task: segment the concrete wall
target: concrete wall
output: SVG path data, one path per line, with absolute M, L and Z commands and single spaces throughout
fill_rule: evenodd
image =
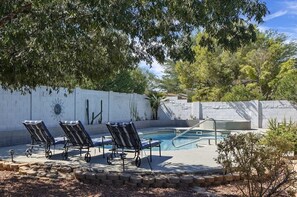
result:
M 277 101 L 261 101 L 260 104 L 260 108 L 259 113 L 260 119 L 259 117 L 260 126 L 262 123 L 263 128 L 266 128 L 268 124 L 268 120 L 274 118 L 278 118 L 276 119 L 280 122 L 284 120 L 285 118 L 287 121 L 291 120 L 295 122 L 297 122 L 297 105 L 285 100 L 279 100 Z
M 268 120 L 271 119 L 276 118 L 279 123 L 285 119 L 297 122 L 297 105 L 285 100 L 271 101 L 261 101 L 253 100 L 255 101 L 235 102 L 198 102 L 188 103 L 184 100 L 179 100 L 173 97 L 168 97 L 167 100 L 162 103 L 161 108 L 160 119 L 169 119 L 173 120 L 180 119 L 200 119 L 213 118 L 217 120 L 247 120 L 251 121 L 252 128 L 268 128 Z
M 28 95 L 22 95 L 16 92 L 11 93 L 11 92 L 0 89 L 0 131 L 4 131 L 18 129 L 21 127 L 20 123 L 25 119 L 30 119 L 32 113 L 30 104 L 31 102 L 31 96 L 27 94 Z
M 109 121 L 114 121 L 143 120 L 150 119 L 151 113 L 149 102 L 146 100 L 144 95 L 119 93 L 88 90 L 77 88 L 70 94 L 66 89 L 61 88 L 58 92 L 54 91 L 50 94 L 46 87 L 40 87 L 30 93 L 23 95 L 19 92 L 12 92 L 0 89 L 0 132 L 1 136 L 0 141 L 0 146 L 4 146 L 14 144 L 28 143 L 30 141 L 30 137 L 22 123 L 25 120 L 43 120 L 50 131 L 54 136 L 63 135 L 63 133 L 58 123 L 61 120 L 81 120 L 84 125 L 89 129 L 91 134 L 96 134 L 96 131 L 102 130 L 107 131 L 105 125 L 99 125 L 99 116 L 97 116 L 101 111 L 101 101 L 102 103 L 102 118 L 101 122 L 105 123 Z M 89 104 L 89 120 L 88 120 L 86 111 L 87 105 L 87 100 Z M 88 125 L 92 120 L 92 112 L 96 117 L 93 122 L 93 125 Z M 54 107 L 58 104 L 59 108 Z
M 142 128 L 156 126 L 171 126 L 188 125 L 184 123 L 176 122 L 176 120 L 200 120 L 208 117 L 220 120 L 250 120 L 253 128 L 267 128 L 269 119 L 276 118 L 279 122 L 284 119 L 297 121 L 297 106 L 287 101 L 259 101 L 237 102 L 197 102 L 189 103 L 185 100 L 180 100 L 175 97 L 168 97 L 161 105 L 159 109 L 159 121 L 143 121 L 151 119 L 151 111 L 150 106 L 144 95 L 119 93 L 88 90 L 77 88 L 70 94 L 66 89 L 61 89 L 57 92 L 53 91 L 50 95 L 45 87 L 40 87 L 31 93 L 23 95 L 18 92 L 11 92 L 0 89 L 0 146 L 21 143 L 26 143 L 30 140 L 29 136 L 21 122 L 25 120 L 43 120 L 51 132 L 55 136 L 64 134 L 58 124 L 59 120 L 80 120 L 89 130 L 91 134 L 98 134 L 98 131 L 107 132 L 105 124 L 99 124 L 99 117 L 95 118 L 92 125 L 88 125 L 91 121 L 93 112 L 95 117 L 102 111 L 102 123 L 111 122 L 133 120 L 142 120 L 137 126 Z M 87 118 L 87 100 L 89 104 L 89 121 Z M 56 108 L 57 104 L 61 108 Z

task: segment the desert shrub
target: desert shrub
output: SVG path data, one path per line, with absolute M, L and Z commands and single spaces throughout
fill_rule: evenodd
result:
M 266 134 L 263 142 L 268 145 L 277 147 L 279 149 L 283 152 L 286 153 L 290 152 L 294 152 L 294 156 L 295 155 L 297 154 L 297 123 L 290 121 L 283 120 L 283 122 L 279 123 L 278 123 L 276 119 L 273 119 L 269 120 L 269 128 Z
M 258 134 L 250 133 L 245 134 L 231 135 L 222 142 L 218 144 L 218 155 L 217 162 L 223 166 L 226 173 L 239 173 L 243 180 L 243 182 L 236 184 L 237 188 L 241 191 L 243 196 L 255 197 L 258 196 L 278 196 L 286 191 L 290 187 L 296 183 L 296 173 L 290 160 L 283 157 L 283 152 L 278 147 L 262 144 L 263 136 Z

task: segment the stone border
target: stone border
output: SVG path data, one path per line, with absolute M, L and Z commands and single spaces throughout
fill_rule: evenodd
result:
M 238 175 L 233 175 L 229 174 L 225 175 L 216 174 L 202 175 L 193 174 L 159 173 L 149 173 L 107 172 L 93 168 L 86 168 L 56 164 L 26 163 L 15 163 L 4 161 L 0 161 L 0 170 L 14 171 L 21 175 L 29 176 L 44 179 L 50 179 L 54 180 L 61 179 L 76 179 L 84 183 L 99 184 L 119 186 L 126 185 L 136 187 L 161 187 L 165 188 L 186 187 L 200 186 L 201 187 L 226 184 L 233 181 L 237 181 L 242 178 Z

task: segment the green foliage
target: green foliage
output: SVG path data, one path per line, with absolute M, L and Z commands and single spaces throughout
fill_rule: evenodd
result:
M 120 92 L 129 93 L 133 93 L 144 94 L 145 92 L 148 88 L 149 78 L 148 74 L 138 68 L 134 69 L 122 69 L 115 72 L 110 76 L 107 76 L 101 77 L 105 79 L 104 81 L 100 81 L 100 83 L 96 82 L 89 82 L 91 81 L 86 82 L 82 85 L 80 86 L 83 88 L 99 90 L 108 91 Z
M 297 94 L 296 88 L 297 74 L 295 59 L 297 48 L 296 43 L 287 43 L 283 35 L 272 32 L 261 33 L 257 31 L 257 38 L 256 42 L 250 44 L 242 47 L 234 53 L 225 50 L 217 44 L 211 52 L 206 48 L 199 45 L 193 47 L 195 54 L 195 61 L 192 63 L 185 61 L 176 62 L 176 69 L 181 86 L 195 92 L 193 100 L 206 101 L 231 101 L 261 99 L 283 99 L 296 100 Z M 203 33 L 199 33 L 195 42 L 199 43 L 201 39 L 209 34 Z
M 256 89 L 250 88 L 246 86 L 242 85 L 234 85 L 229 92 L 225 93 L 223 97 L 220 99 L 223 101 L 229 102 L 232 101 L 249 101 L 255 99 L 261 100 L 262 98 L 260 94 L 259 96 L 259 91 Z
M 156 92 L 152 92 L 154 91 L 147 93 L 147 98 L 146 98 L 149 102 L 151 107 L 152 113 L 152 119 L 154 120 L 158 120 L 158 110 L 162 100 L 163 99 L 166 97 L 162 94 L 164 93 Z
M 281 65 L 281 69 L 279 73 L 276 77 L 271 83 L 271 87 L 273 87 L 274 91 L 274 98 L 277 99 L 284 99 L 284 98 L 291 101 L 297 102 L 297 76 L 296 61 L 292 60 L 287 62 L 286 62 Z
M 75 1 L 65 0 L 42 1 L 38 0 L 12 0 L 10 1 L 1 1 L 0 14 L 0 64 L 1 68 L 0 77 L 1 85 L 5 88 L 13 90 L 26 90 L 42 85 L 54 87 L 62 86 L 72 88 L 78 85 L 82 85 L 88 82 L 98 84 L 105 81 L 105 77 L 111 77 L 115 71 L 134 67 L 142 60 L 152 64 L 153 58 L 162 63 L 168 57 L 174 60 L 193 60 L 191 33 L 195 30 L 203 28 L 208 33 L 208 37 L 203 37 L 199 43 L 205 46 L 212 47 L 215 39 L 218 45 L 228 49 L 233 50 L 255 39 L 255 29 L 252 23 L 260 23 L 268 11 L 264 2 L 260 1 L 244 1 L 240 0 L 228 1 L 201 1 L 191 0 L 175 1 L 167 0 L 163 1 L 109 0 L 90 1 L 79 0 Z
M 276 147 L 272 146 L 268 146 L 261 144 L 262 136 L 252 133 L 231 135 L 218 145 L 218 154 L 217 162 L 223 166 L 226 172 L 233 174 L 238 172 L 243 179 L 243 183 L 238 183 L 237 188 L 242 192 L 243 196 L 247 196 L 251 197 L 258 196 L 278 196 L 284 192 L 289 186 L 293 186 L 297 180 L 296 174 L 290 160 L 285 159 L 283 156 L 283 152 Z
M 269 130 L 268 130 L 264 140 L 264 143 L 268 145 L 277 147 L 280 150 L 285 153 L 290 152 L 294 152 L 294 155 L 297 155 L 297 123 L 295 123 L 291 121 L 288 122 L 285 120 L 279 124 L 276 119 L 272 119 L 270 120 L 269 121 Z
M 164 74 L 160 82 L 160 88 L 164 90 L 168 93 L 179 93 L 183 92 L 181 87 L 180 86 L 180 82 L 178 78 L 177 73 L 175 69 L 175 63 L 172 61 L 167 61 L 163 66 L 164 70 Z
M 139 116 L 138 108 L 137 107 L 137 102 L 136 104 L 134 100 L 133 100 L 129 103 L 130 111 L 130 117 L 131 117 L 133 121 L 137 121 L 141 120 Z

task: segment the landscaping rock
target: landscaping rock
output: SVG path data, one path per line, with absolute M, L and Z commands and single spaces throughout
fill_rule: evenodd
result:
M 19 165 L 15 163 L 11 163 L 10 165 L 10 169 L 14 171 L 18 171 Z
M 27 170 L 26 173 L 27 175 L 32 176 L 36 176 L 37 175 L 37 171 L 30 169 L 32 170 Z
M 171 175 L 167 176 L 167 181 L 168 183 L 172 183 L 175 184 L 180 182 L 180 178 L 178 176 L 174 175 Z
M 145 186 L 149 186 L 153 184 L 155 181 L 154 177 L 146 177 L 148 176 L 144 177 L 143 176 L 142 181 Z
M 98 180 L 102 180 L 103 181 L 107 180 L 107 174 L 105 173 L 96 173 L 96 177 Z
M 136 175 L 130 177 L 130 182 L 132 183 L 136 183 L 137 184 L 142 182 L 142 177 L 140 176 L 134 176 Z
M 52 179 L 57 179 L 58 177 L 59 176 L 55 173 L 49 173 L 45 176 Z
M 225 175 L 224 176 L 224 181 L 229 182 L 233 181 L 234 178 L 233 175 L 229 174 Z
M 193 180 L 194 184 L 200 185 L 205 183 L 205 178 L 201 176 L 193 176 Z
M 113 180 L 111 181 L 115 180 L 119 180 L 119 175 L 116 173 L 110 173 L 108 174 L 107 175 L 107 179 L 109 180 Z
M 129 181 L 130 181 L 130 179 L 131 175 L 127 173 L 123 173 L 119 175 L 120 180 Z
M 189 184 L 193 183 L 193 177 L 191 176 L 181 176 L 180 178 L 180 182 L 184 184 Z

